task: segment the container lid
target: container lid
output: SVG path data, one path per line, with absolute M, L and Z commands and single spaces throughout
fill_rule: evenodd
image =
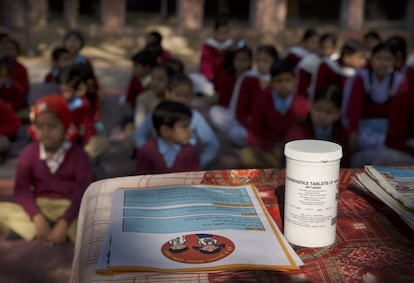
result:
M 297 140 L 289 142 L 285 144 L 284 153 L 287 158 L 308 162 L 324 162 L 335 161 L 341 159 L 342 155 L 342 147 L 335 143 L 327 141 L 319 140 L 306 139 L 304 140 Z

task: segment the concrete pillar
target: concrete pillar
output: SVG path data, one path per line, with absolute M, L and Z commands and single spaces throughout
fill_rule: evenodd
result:
M 180 0 L 178 3 L 179 7 L 178 8 L 180 23 L 180 27 L 186 30 L 197 30 L 201 28 L 203 23 L 204 13 L 203 14 L 204 8 L 204 0 Z
M 63 11 L 65 21 L 67 26 L 72 29 L 77 28 L 78 24 L 79 14 L 79 0 L 64 0 L 64 4 Z
M 252 14 L 251 15 L 250 21 L 255 29 L 262 33 L 268 33 L 275 34 L 285 29 L 286 24 L 287 10 L 287 0 L 252 0 L 251 4 L 252 6 L 250 10 Z
M 105 32 L 112 35 L 117 35 L 122 33 L 125 22 L 126 12 L 126 0 L 119 0 L 115 1 L 111 0 L 101 0 L 101 20 Z
M 365 0 L 341 0 L 340 15 L 340 26 L 344 28 L 357 30 L 363 27 L 364 21 Z
M 413 31 L 414 31 L 414 1 L 410 0 L 412 1 L 407 1 L 406 13 L 405 16 L 406 26 Z
M 30 12 L 30 16 L 31 22 L 34 26 L 43 27 L 47 24 L 48 13 L 48 9 L 49 5 L 48 4 L 48 0 L 29 0 Z

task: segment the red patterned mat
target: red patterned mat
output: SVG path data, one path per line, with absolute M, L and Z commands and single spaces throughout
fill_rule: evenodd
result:
M 210 282 L 370 282 L 414 282 L 414 233 L 398 216 L 382 203 L 349 186 L 353 174 L 358 171 L 345 169 L 341 173 L 340 180 L 341 186 L 338 207 L 337 237 L 334 245 L 323 248 L 312 248 L 294 247 L 296 251 L 305 264 L 300 270 L 292 272 L 251 271 L 235 272 L 226 271 L 210 274 Z M 270 169 L 248 169 L 244 170 L 234 170 L 208 171 L 203 178 L 203 184 L 228 185 L 236 185 L 250 183 L 255 183 L 268 210 L 282 231 L 283 195 L 285 171 Z

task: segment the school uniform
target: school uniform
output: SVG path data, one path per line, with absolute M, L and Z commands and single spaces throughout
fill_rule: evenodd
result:
M 6 82 L 7 83 L 0 84 L 0 99 L 10 104 L 13 108 L 15 112 L 17 112 L 26 108 L 27 108 L 27 103 L 26 96 L 24 90 L 24 89 L 21 84 L 16 81 L 12 79 L 11 79 Z
M 207 79 L 211 81 L 216 85 L 218 78 L 223 75 L 224 70 L 223 69 L 224 60 L 225 58 L 227 49 L 232 45 L 233 42 L 230 38 L 223 43 L 218 42 L 215 38 L 208 38 L 203 44 L 201 48 L 201 53 L 199 70 Z
M 321 63 L 323 58 L 316 54 L 312 53 L 307 55 L 299 61 L 298 66 L 297 64 L 296 70 L 298 78 L 297 87 L 297 92 L 303 95 L 311 101 L 313 100 L 315 86 L 316 78 L 319 66 Z
M 90 139 L 97 134 L 95 126 L 94 113 L 92 108 L 88 100 L 84 97 L 80 97 L 74 96 L 68 103 L 68 107 L 71 115 L 71 119 L 72 125 L 76 128 L 71 128 L 67 131 L 71 141 L 80 141 L 83 145 L 87 145 Z
M 308 50 L 300 46 L 294 46 L 290 48 L 289 48 L 285 56 L 285 59 L 291 62 L 294 67 L 296 67 L 300 61 L 308 55 L 312 53 L 308 51 Z
M 233 143 L 242 146 L 246 144 L 247 129 L 249 126 L 255 103 L 263 96 L 266 91 L 270 91 L 270 84 L 264 89 L 261 88 L 261 81 L 270 82 L 270 75 L 260 75 L 256 70 L 249 70 L 240 75 L 236 80 L 228 107 L 217 105 L 210 108 L 209 114 L 212 124 L 228 137 Z
M 16 114 L 10 104 L 4 101 L 0 100 L 0 111 L 1 115 L 0 124 L 0 136 L 12 137 L 16 134 L 21 124 L 21 123 L 20 119 L 16 116 Z
M 316 79 L 314 86 L 315 86 L 313 93 L 315 93 L 321 89 L 325 85 L 333 85 L 337 86 L 340 90 L 344 90 L 345 85 L 348 79 L 355 75 L 356 71 L 354 68 L 342 66 L 339 60 L 332 60 L 328 58 L 324 58 L 319 67 L 317 72 Z
M 291 95 L 283 101 L 284 105 L 279 106 L 280 98 L 272 91 L 268 91 L 255 106 L 250 126 L 247 137 L 247 141 L 251 146 L 258 147 L 265 150 L 270 150 L 275 143 L 283 142 L 289 129 L 298 122 L 305 119 L 309 112 L 309 105 L 307 100 L 303 96 L 296 93 Z
M 201 167 L 204 168 L 216 157 L 219 147 L 219 143 L 217 138 L 214 132 L 206 120 L 200 112 L 192 108 L 192 116 L 190 124 L 190 129 L 192 130 L 192 134 L 189 143 L 190 144 L 198 148 L 200 152 L 200 157 Z M 145 144 L 149 138 L 152 138 L 156 136 L 152 121 L 152 113 L 149 113 L 142 124 L 136 131 L 134 135 L 135 144 L 136 148 L 139 148 Z
M 224 75 L 217 79 L 216 90 L 218 97 L 217 105 L 219 105 L 227 108 L 229 105 L 233 92 L 233 91 L 237 78 L 235 75 Z
M 27 240 L 32 240 L 36 234 L 36 229 L 32 217 L 41 212 L 49 221 L 56 221 L 60 218 L 65 219 L 69 225 L 68 236 L 74 241 L 76 233 L 76 220 L 83 194 L 86 189 L 93 180 L 93 173 L 86 154 L 79 146 L 73 143 L 65 142 L 52 159 L 48 157 L 43 148 L 39 143 L 35 142 L 28 145 L 21 153 L 18 162 L 16 180 L 14 188 L 14 203 L 0 203 L 0 223 L 18 234 Z
M 135 75 L 132 75 L 130 81 L 127 93 L 126 100 L 131 107 L 135 108 L 136 104 L 136 100 L 137 98 L 140 94 L 148 89 L 151 78 L 150 75 L 143 77 L 145 78 L 140 78 Z
M 150 140 L 137 150 L 137 161 L 136 174 L 145 174 L 168 173 L 176 172 L 195 171 L 200 170 L 200 161 L 198 151 L 195 147 L 189 144 L 185 145 L 175 144 L 171 146 L 165 143 L 162 138 L 158 137 Z
M 414 65 L 406 72 L 406 79 L 404 80 L 405 88 L 400 88 L 398 92 L 391 103 L 388 128 L 386 138 L 386 144 L 390 147 L 406 153 L 414 157 Z

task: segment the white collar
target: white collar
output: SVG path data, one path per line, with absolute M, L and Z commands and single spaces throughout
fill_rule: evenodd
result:
M 233 44 L 233 40 L 231 39 L 227 39 L 227 40 L 223 42 L 219 42 L 214 38 L 208 38 L 205 42 L 205 44 L 214 48 L 221 51 L 227 49 Z
M 54 174 L 58 169 L 62 163 L 64 158 L 67 151 L 71 147 L 71 143 L 68 141 L 64 141 L 59 149 L 53 155 L 46 152 L 44 145 L 41 142 L 39 145 L 39 156 L 40 160 L 45 160 L 48 167 L 51 173 Z

